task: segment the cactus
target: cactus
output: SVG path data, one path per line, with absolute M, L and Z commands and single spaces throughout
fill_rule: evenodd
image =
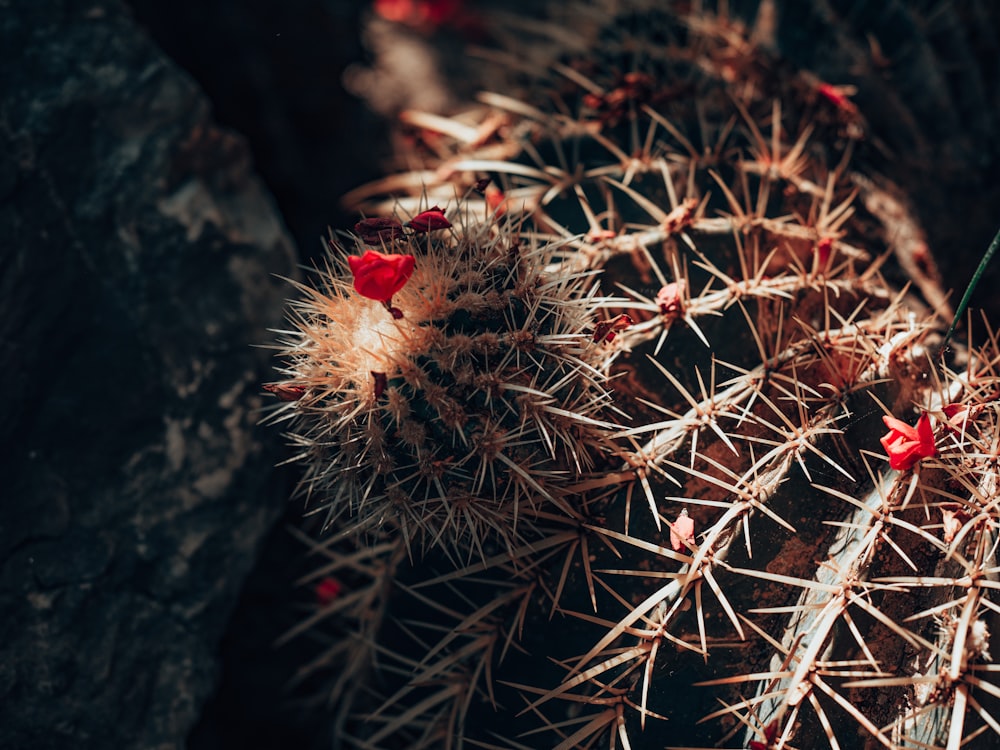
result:
M 368 217 L 336 242 L 316 288 L 304 285 L 281 344 L 283 380 L 269 386 L 283 401 L 271 418 L 286 425 L 306 469 L 301 489 L 323 521 L 320 535 L 297 532 L 319 562 L 305 580 L 322 595 L 285 639 L 310 636 L 323 646 L 299 676 L 332 710 L 334 743 L 360 747 L 938 747 L 993 746 L 1000 731 L 1000 688 L 990 661 L 990 633 L 996 630 L 998 339 L 987 322 L 985 344 L 942 346 L 950 311 L 901 193 L 866 167 L 865 121 L 845 90 L 782 66 L 725 16 L 675 14 L 631 7 L 595 5 L 593 37 L 527 67 L 521 99 L 489 93 L 456 118 L 406 112 L 406 162 L 417 169 L 358 189 L 347 198 Z M 391 265 L 394 273 L 368 273 L 354 251 Z M 532 26 L 537 37 L 559 37 L 557 24 Z M 888 278 L 908 277 L 914 284 L 897 290 Z

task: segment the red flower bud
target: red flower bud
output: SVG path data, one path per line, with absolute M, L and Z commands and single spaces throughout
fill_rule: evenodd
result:
M 820 268 L 825 268 L 832 252 L 833 246 L 833 239 L 829 237 L 823 237 L 817 241 L 815 250 Z
M 891 416 L 884 416 L 883 421 L 889 432 L 879 440 L 889 456 L 891 468 L 903 471 L 911 468 L 921 459 L 935 456 L 937 452 L 929 416 L 925 411 L 920 417 L 915 428 Z
M 440 229 L 444 229 L 452 227 L 451 222 L 447 220 L 442 209 L 436 206 L 420 213 L 406 225 L 418 233 L 424 233 Z
M 368 249 L 363 256 L 348 256 L 348 262 L 354 278 L 354 287 L 361 296 L 382 302 L 389 306 L 392 296 L 404 286 L 412 274 L 415 266 L 415 259 L 412 255 L 385 254 Z
M 366 245 L 379 245 L 404 236 L 402 225 L 397 219 L 389 217 L 363 219 L 356 224 L 354 228 L 355 232 Z

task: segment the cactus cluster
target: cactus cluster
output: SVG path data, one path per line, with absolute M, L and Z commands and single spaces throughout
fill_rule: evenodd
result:
M 789 68 L 748 41 L 745 30 L 723 15 L 669 13 L 638 3 L 565 4 L 581 14 L 581 44 L 521 70 L 519 98 L 490 93 L 453 118 L 410 112 L 403 116 L 408 171 L 362 188 L 347 198 L 368 218 L 337 242 L 315 288 L 304 284 L 282 343 L 282 381 L 269 387 L 284 400 L 272 418 L 286 424 L 305 469 L 303 491 L 324 522 L 320 535 L 300 534 L 318 563 L 306 580 L 318 598 L 287 638 L 310 637 L 323 645 L 299 675 L 331 709 L 334 744 L 353 747 L 678 747 L 805 748 L 994 746 L 1000 733 L 1000 687 L 990 658 L 990 633 L 996 631 L 1000 343 L 987 322 L 985 343 L 943 346 L 949 312 L 918 227 L 895 190 L 866 166 L 865 122 L 845 90 Z M 559 48 L 560 25 L 532 25 L 535 49 Z

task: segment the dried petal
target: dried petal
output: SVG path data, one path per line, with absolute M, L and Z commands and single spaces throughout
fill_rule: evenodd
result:
M 383 372 L 370 371 L 374 381 L 374 396 L 376 400 L 382 396 L 387 386 L 387 374 Z
M 355 232 L 366 245 L 380 245 L 404 236 L 402 225 L 397 219 L 391 217 L 366 218 L 358 222 L 354 228 Z
M 305 394 L 307 390 L 305 386 L 286 383 L 270 383 L 262 385 L 263 389 L 276 396 L 280 401 L 287 402 L 293 402 L 301 399 Z
M 941 507 L 943 527 L 943 539 L 946 544 L 950 544 L 954 539 L 966 522 L 971 519 L 961 506 L 953 505 Z
M 632 318 L 626 314 L 621 314 L 612 319 L 598 322 L 595 326 L 593 337 L 594 343 L 609 342 L 613 341 L 619 331 L 626 329 L 633 324 Z
M 976 419 L 981 413 L 983 409 L 983 404 L 974 404 L 950 403 L 941 408 L 948 421 L 943 424 L 954 433 L 961 433 L 967 430 L 969 422 Z

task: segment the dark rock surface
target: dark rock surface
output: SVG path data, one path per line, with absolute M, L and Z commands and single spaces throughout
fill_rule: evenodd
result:
M 180 748 L 216 683 L 218 642 L 262 538 L 282 509 L 288 491 L 273 468 L 279 456 L 275 431 L 260 429 L 261 381 L 269 378 L 270 354 L 256 347 L 281 320 L 286 286 L 271 274 L 295 272 L 291 242 L 270 199 L 253 172 L 244 140 L 213 125 L 206 100 L 192 80 L 165 57 L 115 0 L 89 2 L 9 0 L 0 3 L 0 287 L 0 388 L 6 397 L 0 415 L 0 448 L 4 469 L 0 531 L 0 748 Z
M 271 191 L 300 249 L 306 256 L 319 253 L 328 227 L 353 226 L 354 218 L 341 212 L 338 199 L 348 190 L 381 175 L 382 161 L 389 151 L 385 122 L 344 90 L 341 79 L 345 68 L 363 56 L 359 24 L 370 3 L 354 0 L 127 0 L 137 19 L 173 61 L 192 73 L 211 101 L 215 115 L 221 123 L 235 127 L 249 139 L 257 168 Z

